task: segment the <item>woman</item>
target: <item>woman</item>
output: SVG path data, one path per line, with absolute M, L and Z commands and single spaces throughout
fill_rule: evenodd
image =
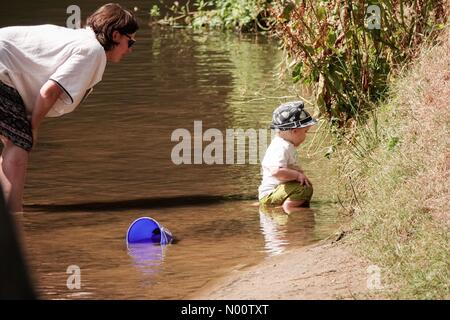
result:
M 74 30 L 52 25 L 0 28 L 0 137 L 4 145 L 0 160 L 0 180 L 7 205 L 11 212 L 22 212 L 22 199 L 29 153 L 36 144 L 40 125 L 44 117 L 60 116 L 74 110 L 91 91 L 94 85 L 101 81 L 107 61 L 118 62 L 131 51 L 138 25 L 134 15 L 117 4 L 108 4 L 101 7 L 88 18 L 86 28 Z

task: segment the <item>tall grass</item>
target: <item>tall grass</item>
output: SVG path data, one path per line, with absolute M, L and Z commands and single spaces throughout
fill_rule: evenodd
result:
M 282 40 L 282 45 L 291 58 L 292 74 L 294 81 L 300 81 L 314 86 L 317 104 L 322 115 L 338 128 L 353 128 L 354 122 L 364 118 L 386 96 L 391 76 L 402 66 L 413 58 L 424 38 L 433 38 L 443 26 L 448 17 L 442 0 L 390 0 L 368 1 L 333 0 L 325 1 L 301 0 L 299 1 L 274 1 L 269 10 L 273 19 L 273 31 Z M 379 16 L 373 9 L 370 5 L 376 5 L 379 10 Z
M 411 70 L 403 75 L 391 88 L 391 98 L 377 113 L 371 122 L 357 128 L 354 145 L 340 149 L 348 195 L 354 200 L 348 206 L 353 208 L 353 234 L 351 238 L 360 252 L 381 268 L 386 291 L 380 292 L 390 298 L 425 299 L 450 299 L 450 175 L 449 164 L 450 152 L 449 133 L 450 106 L 447 101 L 450 94 L 450 27 L 447 31 L 442 35 L 442 45 L 424 49 Z M 366 150 L 363 157 L 358 153 L 361 148 Z

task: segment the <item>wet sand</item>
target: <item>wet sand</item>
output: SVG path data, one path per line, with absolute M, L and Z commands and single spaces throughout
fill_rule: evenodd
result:
M 317 299 L 362 299 L 367 292 L 367 268 L 370 264 L 353 254 L 349 246 L 343 243 L 333 243 L 329 241 L 302 248 L 291 250 L 277 256 L 269 257 L 258 265 L 234 271 L 227 276 L 209 283 L 200 291 L 188 298 L 191 299 L 203 299 L 226 300 L 230 299 L 243 300 L 275 300 L 282 299 L 286 300 Z

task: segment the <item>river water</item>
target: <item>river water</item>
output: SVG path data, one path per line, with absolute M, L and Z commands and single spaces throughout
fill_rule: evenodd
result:
M 215 164 L 209 165 L 202 155 L 210 142 L 201 142 L 203 133 L 212 127 L 226 139 L 226 130 L 249 129 L 266 129 L 271 119 L 271 112 L 279 103 L 297 98 L 298 90 L 277 77 L 282 56 L 275 41 L 262 36 L 215 32 L 204 33 L 185 29 L 165 29 L 147 26 L 146 14 L 152 1 L 123 1 L 123 5 L 140 8 L 141 26 L 133 52 L 119 64 L 108 65 L 102 81 L 82 106 L 62 118 L 46 119 L 42 127 L 37 148 L 31 155 L 25 194 L 25 212 L 21 218 L 28 257 L 40 297 L 47 299 L 184 299 L 213 280 L 235 270 L 255 264 L 266 257 L 315 242 L 328 236 L 336 228 L 337 220 L 327 189 L 332 170 L 321 155 L 310 155 L 309 148 L 299 147 L 300 162 L 315 186 L 315 194 L 310 209 L 288 215 L 278 212 L 269 214 L 260 212 L 254 205 L 260 180 L 259 158 L 253 165 L 249 160 L 248 143 L 236 143 L 233 148 L 239 150 L 246 146 L 244 163 Z M 0 13 L 1 26 L 46 23 L 64 25 L 69 2 L 61 1 L 24 2 L 16 1 Z M 142 246 L 128 251 L 124 238 L 128 227 L 137 217 L 151 216 L 173 233 L 177 242 L 168 246 Z M 175 164 L 173 151 L 178 142 L 170 138 L 177 128 L 192 135 L 188 141 L 193 147 L 200 140 L 199 164 Z M 71 265 L 80 270 L 81 288 L 69 289 L 67 285 Z M 78 1 L 84 17 L 102 3 L 98 1 Z M 227 152 L 225 146 L 223 152 L 216 151 L 215 157 L 226 162 Z M 258 145 L 264 142 L 264 137 L 258 136 Z M 191 163 L 195 161 L 194 151 L 189 158 Z

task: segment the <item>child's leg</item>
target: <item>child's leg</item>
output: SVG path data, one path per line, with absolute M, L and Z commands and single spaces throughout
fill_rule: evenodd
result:
M 306 201 L 304 200 L 285 200 L 282 205 L 283 209 L 296 207 L 300 207 L 305 204 Z
M 282 207 L 284 212 L 285 212 L 288 214 L 302 210 L 305 206 L 305 201 L 302 200 L 298 201 L 293 201 L 287 200 L 284 202 Z
M 288 195 L 283 204 L 283 208 L 286 211 L 293 208 L 304 207 L 309 207 L 309 203 L 311 199 L 313 192 L 313 188 L 310 186 L 301 185 L 300 183 L 296 182 L 287 182 L 285 188 L 288 194 Z

